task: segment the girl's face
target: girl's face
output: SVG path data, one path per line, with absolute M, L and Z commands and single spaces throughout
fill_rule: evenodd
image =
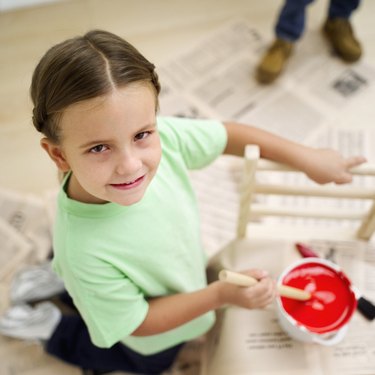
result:
M 88 203 L 96 203 L 113 202 L 126 206 L 131 205 L 141 200 L 148 186 L 155 174 L 161 158 L 161 149 L 160 140 L 156 125 L 156 102 L 155 95 L 151 88 L 145 84 L 134 83 L 118 89 L 103 97 L 95 98 L 75 104 L 64 110 L 60 124 L 62 131 L 61 144 L 55 145 L 46 139 L 42 140 L 42 145 L 47 151 L 62 171 L 72 171 L 67 193 L 73 199 Z

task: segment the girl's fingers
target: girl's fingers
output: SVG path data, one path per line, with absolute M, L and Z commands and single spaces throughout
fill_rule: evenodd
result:
M 253 269 L 245 271 L 243 273 L 248 275 L 258 280 L 260 280 L 268 276 L 268 272 L 266 270 L 256 269 Z
M 365 157 L 361 156 L 355 156 L 347 158 L 346 163 L 347 168 L 349 168 L 349 169 L 357 166 L 367 161 L 367 160 Z
M 354 156 L 346 159 L 345 164 L 345 168 L 346 170 L 342 172 L 340 176 L 335 182 L 338 184 L 344 184 L 352 182 L 353 178 L 352 174 L 350 173 L 350 169 L 360 165 L 361 164 L 367 161 L 365 157 L 361 156 Z
M 247 297 L 249 304 L 249 308 L 262 308 L 268 305 L 272 302 L 275 297 L 276 293 L 276 287 L 275 281 L 269 278 L 265 278 L 260 280 L 258 284 L 252 287 L 249 287 L 247 291 Z

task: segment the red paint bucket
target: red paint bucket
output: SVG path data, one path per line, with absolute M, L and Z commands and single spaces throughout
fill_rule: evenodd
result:
M 278 280 L 279 284 L 287 285 L 308 291 L 313 295 L 309 301 L 299 301 L 279 296 L 277 300 L 279 321 L 282 327 L 291 337 L 304 342 L 313 342 L 325 345 L 333 345 L 342 340 L 346 333 L 348 324 L 356 308 L 357 300 L 350 281 L 337 265 L 327 260 L 316 258 L 312 259 L 307 258 L 298 261 L 289 266 L 280 276 Z

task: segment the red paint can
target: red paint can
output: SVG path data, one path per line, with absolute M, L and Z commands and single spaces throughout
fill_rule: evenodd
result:
M 316 258 L 306 258 L 298 261 L 289 266 L 280 276 L 278 280 L 279 284 L 287 285 L 308 291 L 313 297 L 307 301 L 299 301 L 279 296 L 277 300 L 279 321 L 283 329 L 292 337 L 300 341 L 327 345 L 333 345 L 341 341 L 345 335 L 350 320 L 356 308 L 357 300 L 350 281 L 339 266 L 327 260 Z

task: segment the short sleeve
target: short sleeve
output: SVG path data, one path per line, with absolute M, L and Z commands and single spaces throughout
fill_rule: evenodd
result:
M 179 151 L 188 169 L 197 169 L 202 168 L 213 162 L 217 157 L 223 153 L 227 143 L 227 132 L 222 122 L 214 120 L 207 120 L 165 117 L 163 118 L 158 118 L 159 131 L 163 142 Z
M 146 316 L 148 311 L 148 304 L 139 288 L 121 272 L 112 265 L 106 263 L 99 259 L 95 259 L 91 258 L 89 268 L 87 262 L 83 262 L 87 267 L 80 267 L 78 263 L 72 262 L 64 267 L 64 279 L 66 283 L 66 287 L 88 328 L 90 336 L 94 344 L 99 347 L 107 348 L 120 341 L 130 334 L 142 323 Z

